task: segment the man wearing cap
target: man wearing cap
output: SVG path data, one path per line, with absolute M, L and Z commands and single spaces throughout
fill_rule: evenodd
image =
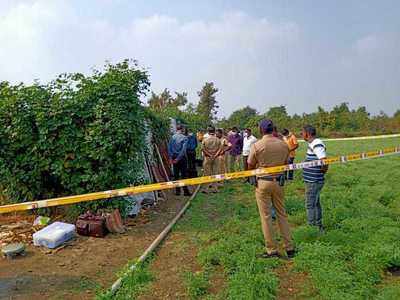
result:
M 290 258 L 294 257 L 295 252 L 291 236 L 286 212 L 284 206 L 284 192 L 283 187 L 284 173 L 277 173 L 258 177 L 256 192 L 256 199 L 260 215 L 263 234 L 265 240 L 266 252 L 261 255 L 262 258 L 279 257 L 278 247 L 274 237 L 271 212 L 271 206 L 275 206 L 280 231 L 284 244 L 287 255 Z M 280 139 L 273 136 L 273 121 L 265 119 L 260 122 L 261 139 L 252 145 L 248 159 L 249 170 L 259 167 L 272 167 L 286 164 L 289 156 L 289 150 L 287 144 Z

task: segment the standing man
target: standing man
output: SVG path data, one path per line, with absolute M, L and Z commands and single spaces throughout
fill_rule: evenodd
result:
M 204 171 L 204 175 L 207 176 L 214 175 L 218 174 L 218 155 L 221 149 L 221 143 L 220 139 L 216 136 L 215 132 L 215 128 L 212 126 L 208 126 L 208 137 L 203 140 L 202 145 L 202 151 L 204 158 L 203 165 Z M 211 183 L 201 192 L 206 193 L 210 192 L 217 193 L 218 192 L 216 183 Z
M 229 158 L 230 172 L 232 172 L 236 171 L 240 169 L 240 159 L 242 152 L 243 144 L 243 140 L 239 132 L 237 127 L 233 127 L 232 129 L 232 133 L 228 136 L 228 140 L 231 145 L 232 145 L 230 150 L 229 153 Z
M 296 152 L 296 151 L 299 146 L 296 136 L 291 132 L 288 132 L 290 131 L 286 128 L 282 130 L 283 139 L 287 144 L 290 152 L 289 153 L 289 157 L 288 164 L 293 164 L 295 158 Z M 293 180 L 294 178 L 294 170 L 288 170 L 290 171 L 286 171 L 286 179 L 289 180 Z
M 187 152 L 188 164 L 188 177 L 193 178 L 193 177 L 197 177 L 196 162 L 196 149 L 198 145 L 197 139 L 196 137 L 190 129 L 186 129 L 185 132 L 186 137 L 187 136 L 188 140 L 186 154 Z
M 277 126 L 274 126 L 272 135 L 275 137 L 279 138 L 279 139 L 283 140 L 283 135 L 280 133 L 279 132 Z
M 187 178 L 187 156 L 186 151 L 188 142 L 188 138 L 184 134 L 184 129 L 182 125 L 177 125 L 176 132 L 172 137 L 168 145 L 168 151 L 170 162 L 173 167 L 173 172 L 174 180 L 183 179 Z M 191 194 L 189 191 L 187 186 L 183 186 L 185 196 L 190 196 Z M 177 186 L 175 194 L 179 196 L 181 193 L 181 188 Z
M 216 134 L 217 138 L 219 138 L 221 143 L 221 148 L 218 154 L 219 175 L 220 174 L 228 173 L 226 161 L 227 152 L 231 149 L 231 145 L 228 141 L 228 139 L 224 136 L 224 132 L 223 129 L 217 129 Z
M 294 257 L 295 252 L 290 232 L 287 216 L 284 205 L 283 173 L 278 173 L 257 177 L 258 181 L 256 191 L 256 198 L 261 220 L 262 229 L 265 241 L 266 252 L 261 255 L 262 258 L 279 257 L 277 244 L 274 238 L 273 225 L 272 227 L 271 205 L 275 207 L 277 215 L 278 223 L 281 235 L 283 239 L 287 255 L 290 258 Z M 271 167 L 286 164 L 288 159 L 289 150 L 285 142 L 273 136 L 273 124 L 271 120 L 263 119 L 260 124 L 260 131 L 263 138 L 252 145 L 248 159 L 248 165 L 251 170 L 257 167 Z
M 254 135 L 253 136 L 250 128 L 246 128 L 244 131 L 243 144 L 242 157 L 243 155 L 243 162 L 244 170 L 248 170 L 248 162 L 247 164 L 248 157 L 250 153 L 251 145 L 257 142 L 257 138 Z
M 307 220 L 309 225 L 314 226 L 318 226 L 322 234 L 324 230 L 322 222 L 322 209 L 320 201 L 320 194 L 324 184 L 325 174 L 328 169 L 328 165 L 323 165 L 321 166 L 317 166 L 305 168 L 303 170 L 303 178 L 306 190 L 305 193 L 306 202 L 305 204 L 307 212 Z M 317 160 L 322 160 L 327 157 L 325 144 L 318 138 L 316 138 L 316 128 L 310 125 L 303 126 L 302 134 L 304 139 L 308 143 L 306 157 L 306 162 Z
M 201 143 L 203 139 L 204 135 L 204 130 L 200 129 L 197 133 L 196 136 L 197 134 L 197 140 Z

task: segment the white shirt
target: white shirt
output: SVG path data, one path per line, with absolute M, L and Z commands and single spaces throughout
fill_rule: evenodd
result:
M 308 148 L 307 153 L 310 154 L 315 154 L 319 160 L 320 159 L 326 158 L 326 147 L 322 140 L 321 140 L 317 138 L 312 141 L 312 142 L 308 144 Z
M 257 138 L 255 136 L 251 135 L 248 137 L 244 137 L 243 142 L 243 148 L 242 155 L 245 156 L 249 156 L 250 152 L 251 145 L 257 142 Z

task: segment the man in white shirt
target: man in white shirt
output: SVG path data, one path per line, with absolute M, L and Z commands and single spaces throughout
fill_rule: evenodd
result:
M 246 128 L 244 132 L 243 145 L 242 156 L 243 154 L 243 160 L 244 170 L 248 170 L 248 164 L 247 162 L 250 151 L 251 145 L 257 142 L 257 138 L 253 135 L 252 136 L 251 130 L 250 128 Z

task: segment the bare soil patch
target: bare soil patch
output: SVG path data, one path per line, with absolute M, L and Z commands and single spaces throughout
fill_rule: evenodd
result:
M 189 297 L 185 288 L 184 273 L 189 271 L 194 272 L 202 270 L 196 262 L 197 249 L 189 240 L 185 234 L 177 232 L 173 232 L 166 240 L 158 251 L 156 256 L 150 267 L 150 271 L 155 275 L 155 279 L 149 287 L 146 293 L 139 297 L 140 300 L 161 299 L 188 299 Z
M 309 289 L 310 283 L 310 279 L 306 273 L 301 272 L 297 272 L 293 270 L 293 261 L 289 261 L 284 263 L 276 269 L 276 273 L 279 278 L 279 287 L 277 293 L 277 299 L 283 300 L 302 299 L 309 299 L 313 291 Z
M 127 225 L 128 229 L 125 234 L 109 234 L 104 238 L 83 237 L 79 236 L 67 246 L 58 251 L 52 251 L 27 244 L 27 256 L 17 258 L 12 260 L 0 259 L 0 299 L 33 299 L 37 297 L 49 299 L 92 299 L 97 288 L 108 288 L 117 278 L 116 273 L 131 260 L 139 256 L 177 213 L 187 200 L 183 197 L 175 197 L 168 191 L 168 200 L 160 202 L 155 206 L 143 212 L 137 217 L 133 219 L 128 219 Z M 23 220 L 30 222 L 34 221 L 32 216 L 7 216 L 0 219 L 0 225 Z

